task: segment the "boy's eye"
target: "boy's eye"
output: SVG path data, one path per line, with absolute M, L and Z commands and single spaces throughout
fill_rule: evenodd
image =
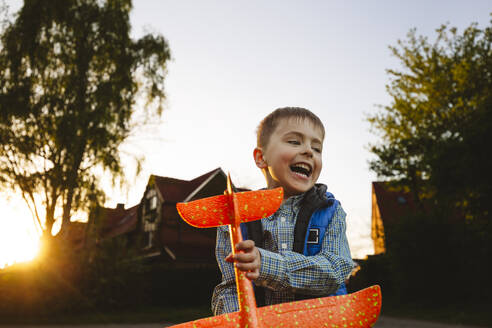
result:
M 300 145 L 300 142 L 296 140 L 288 140 L 288 143 L 295 145 Z
M 321 148 L 315 147 L 313 147 L 313 150 L 318 153 L 321 153 Z

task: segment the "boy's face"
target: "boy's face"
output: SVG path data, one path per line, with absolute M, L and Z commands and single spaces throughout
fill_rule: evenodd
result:
M 309 119 L 293 118 L 280 119 L 265 148 L 256 148 L 254 153 L 256 162 L 258 167 L 264 169 L 267 181 L 268 188 L 284 187 L 284 199 L 302 193 L 313 187 L 317 180 L 322 168 L 322 159 L 321 155 L 322 151 L 323 135 L 321 129 L 317 128 Z

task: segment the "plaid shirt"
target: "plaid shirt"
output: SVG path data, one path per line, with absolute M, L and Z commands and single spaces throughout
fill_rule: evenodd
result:
M 349 276 L 355 265 L 352 260 L 345 232 L 346 227 L 345 222 L 346 215 L 340 205 L 336 208 L 333 219 L 327 229 L 322 242 L 322 250 L 314 256 L 307 256 L 292 251 L 296 218 L 299 212 L 303 194 L 288 198 L 272 216 L 262 219 L 262 224 L 264 231 L 264 244 L 262 248 L 258 248 L 261 255 L 261 265 L 259 278 L 254 281 L 256 285 L 265 287 L 265 299 L 266 305 L 288 302 L 295 300 L 295 292 L 316 296 L 320 296 L 334 293 Z M 215 288 L 212 299 L 212 311 L 217 315 L 239 310 L 233 265 L 223 260 L 231 251 L 228 225 L 217 228 L 216 257 L 222 276 L 222 282 Z

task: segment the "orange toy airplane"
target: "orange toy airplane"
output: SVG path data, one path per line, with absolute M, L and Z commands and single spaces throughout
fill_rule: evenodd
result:
M 247 278 L 243 272 L 234 267 L 239 305 L 239 311 L 218 316 L 201 319 L 173 326 L 175 328 L 221 327 L 230 328 L 255 328 L 280 327 L 284 328 L 293 327 L 301 328 L 318 327 L 357 327 L 361 328 L 373 326 L 377 320 L 381 307 L 381 294 L 379 286 L 373 286 L 351 294 L 346 295 L 326 297 L 273 305 L 257 308 L 251 281 Z M 276 212 L 283 200 L 283 192 L 282 188 L 237 193 L 233 192 L 230 177 L 228 175 L 226 194 L 202 199 L 186 203 L 177 203 L 177 209 L 181 217 L 190 225 L 201 228 L 217 227 L 226 224 L 230 226 L 231 245 L 235 245 L 242 240 L 240 223 L 256 220 L 269 216 Z

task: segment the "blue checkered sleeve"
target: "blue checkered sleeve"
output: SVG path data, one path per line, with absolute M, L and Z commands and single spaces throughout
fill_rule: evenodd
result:
M 273 291 L 271 302 L 275 303 L 288 300 L 294 299 L 293 292 L 312 295 L 323 295 L 335 292 L 351 273 L 355 265 L 352 260 L 345 232 L 346 228 L 345 219 L 346 215 L 340 204 L 336 210 L 332 221 L 328 227 L 323 239 L 321 252 L 314 256 L 307 256 L 292 251 L 291 240 L 277 240 L 280 245 L 290 242 L 286 251 L 274 252 L 260 248 L 261 260 L 260 277 L 255 281 L 259 285 L 265 286 Z M 279 232 L 279 238 L 283 236 L 283 232 Z
M 234 270 L 233 264 L 225 261 L 225 257 L 231 252 L 231 246 L 228 226 L 222 226 L 217 228 L 217 233 L 215 254 L 218 265 L 222 275 L 222 280 L 220 284 L 215 287 L 212 299 L 212 310 L 215 316 L 216 315 L 238 311 L 239 307 L 236 288 Z

